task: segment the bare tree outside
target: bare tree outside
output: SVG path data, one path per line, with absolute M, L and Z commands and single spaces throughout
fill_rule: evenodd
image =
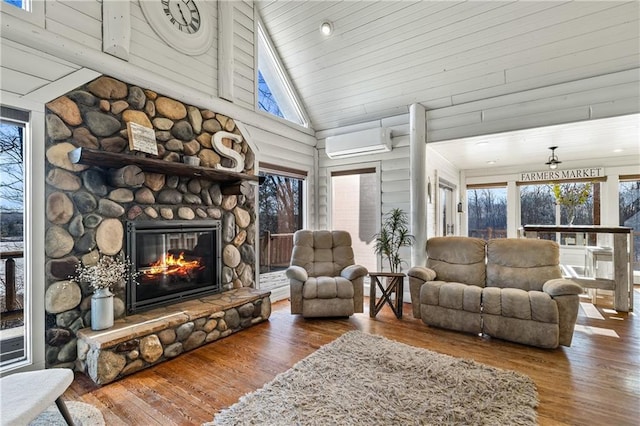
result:
M 3 123 L 0 126 L 0 210 L 3 212 L 15 212 L 22 211 L 24 187 L 24 174 L 23 159 L 24 161 L 23 133 L 24 129 L 20 126 Z
M 278 104 L 262 74 L 259 70 L 258 73 L 258 107 L 262 110 L 271 114 L 279 117 L 284 118 L 284 116 L 280 109 Z
M 17 258 L 0 261 L 0 312 L 21 308 L 24 289 L 24 260 L 21 254 L 24 248 L 23 235 L 24 235 L 23 216 L 24 190 L 24 128 L 20 125 L 7 122 L 0 122 L 0 252 L 5 253 L 9 252 L 16 253 Z M 13 306 L 7 306 L 7 288 L 9 284 L 11 293 L 17 295 Z M 1 321 L 2 328 L 9 328 L 23 324 L 21 317 L 18 322 Z M 10 282 L 7 282 L 7 270 L 12 271 Z
M 260 187 L 258 207 L 259 207 L 260 235 L 260 264 L 261 273 L 285 268 L 289 263 L 293 246 L 293 233 L 302 228 L 302 202 L 303 180 L 297 178 L 262 172 L 264 180 Z
M 467 192 L 468 216 L 468 235 L 474 237 L 486 239 L 495 238 L 506 238 L 507 232 L 507 209 L 506 188 L 483 188 L 479 189 L 469 189 Z
M 301 228 L 302 221 L 301 210 L 301 201 L 302 181 L 298 179 L 272 174 L 263 174 L 265 180 L 260 188 L 259 207 L 260 227 L 261 232 L 268 231 L 272 233 L 292 233 Z
M 622 226 L 627 226 L 634 229 L 634 261 L 633 269 L 637 271 L 640 270 L 640 180 L 630 181 L 620 182 L 619 187 L 619 224 Z

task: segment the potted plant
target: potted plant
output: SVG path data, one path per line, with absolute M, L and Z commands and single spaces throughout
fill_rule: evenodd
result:
M 111 291 L 115 285 L 122 283 L 127 278 L 130 271 L 130 263 L 124 261 L 119 258 L 106 255 L 102 255 L 96 263 L 92 265 L 77 264 L 75 278 L 78 282 L 86 282 L 94 292 L 91 301 L 91 328 L 94 330 L 100 330 L 112 327 L 114 321 L 113 302 L 113 294 Z M 138 273 L 132 273 L 135 279 Z
M 381 256 L 388 261 L 390 272 L 395 273 L 399 272 L 403 262 L 399 254 L 400 247 L 409 247 L 414 243 L 415 239 L 409 232 L 408 227 L 408 220 L 407 216 L 403 210 L 399 208 L 395 208 L 384 215 L 384 218 L 380 232 L 374 235 L 375 241 L 374 247 L 375 253 Z
M 591 193 L 591 183 L 585 183 L 553 184 L 553 191 L 557 204 L 567 209 L 568 224 L 572 225 L 575 218 L 576 208 L 586 203 Z

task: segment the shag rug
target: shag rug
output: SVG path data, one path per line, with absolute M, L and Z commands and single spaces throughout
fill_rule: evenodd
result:
M 305 358 L 258 390 L 242 397 L 237 403 L 215 415 L 213 422 L 204 425 L 392 425 L 536 425 L 538 399 L 534 383 L 530 378 L 521 374 L 484 365 L 471 360 L 462 359 L 429 351 L 358 331 L 350 331 Z
M 74 426 L 105 426 L 104 418 L 100 410 L 90 404 L 77 401 L 64 401 L 74 421 Z M 29 424 L 29 426 L 67 426 L 66 422 L 55 404 L 54 403 Z

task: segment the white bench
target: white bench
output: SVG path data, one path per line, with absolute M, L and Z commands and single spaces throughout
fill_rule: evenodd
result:
M 15 373 L 0 378 L 0 425 L 14 426 L 27 425 L 54 402 L 57 406 L 68 425 L 73 426 L 72 418 L 61 397 L 73 380 L 74 375 L 71 369 L 53 369 Z

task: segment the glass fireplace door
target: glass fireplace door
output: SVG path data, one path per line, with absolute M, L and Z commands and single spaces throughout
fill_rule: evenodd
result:
M 198 295 L 218 292 L 220 288 L 219 270 L 220 249 L 218 222 L 216 221 L 205 226 L 179 226 L 170 222 L 141 225 L 134 222 L 130 223 L 129 252 L 137 278 L 131 281 L 128 290 L 128 313 Z

